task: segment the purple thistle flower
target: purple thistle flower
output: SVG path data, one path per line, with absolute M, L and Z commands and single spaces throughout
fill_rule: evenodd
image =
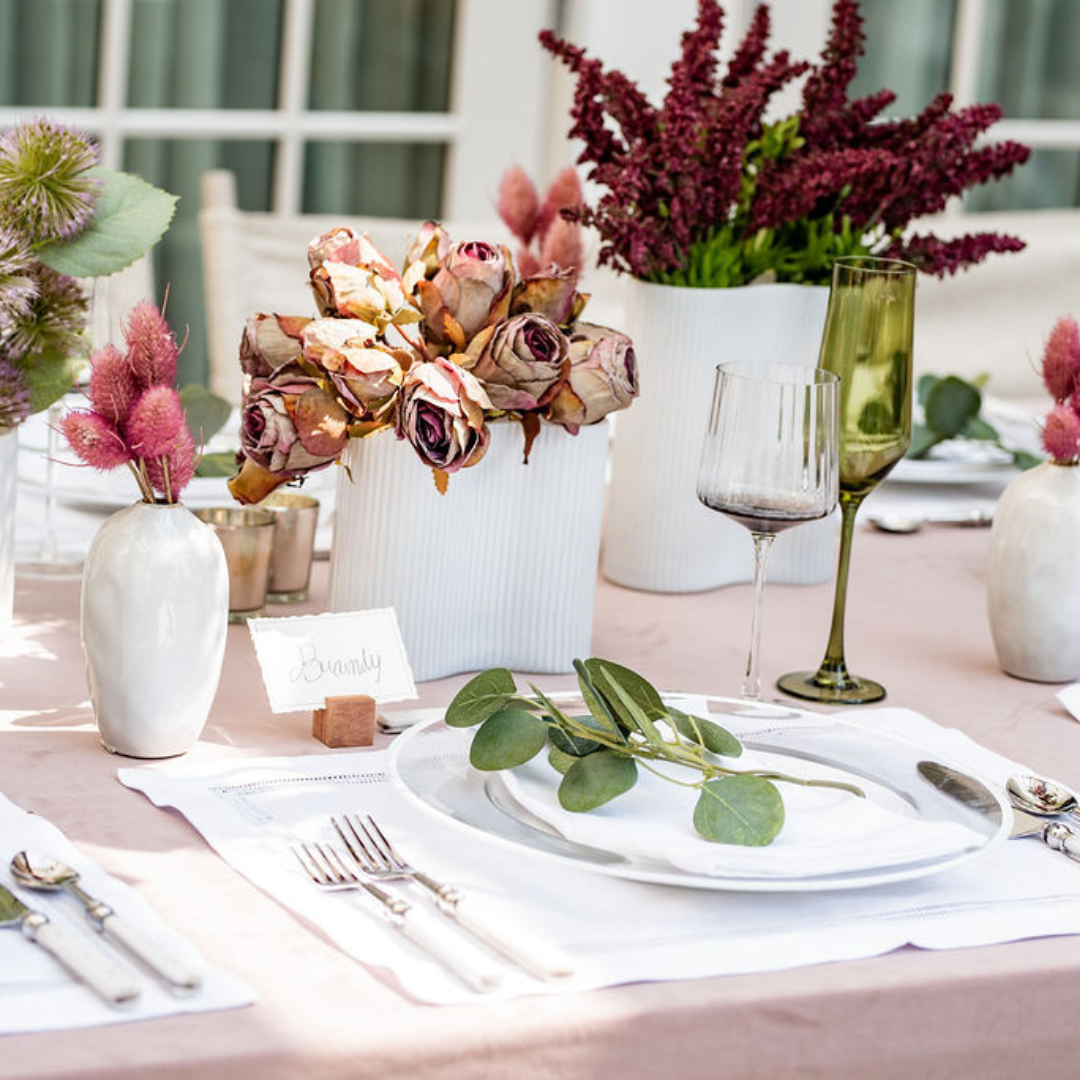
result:
M 24 312 L 11 315 L 9 328 L 4 343 L 4 350 L 8 358 L 18 360 L 42 354 L 71 354 L 79 348 L 88 312 L 88 298 L 76 279 L 55 272 L 42 264 L 35 263 L 31 269 L 36 285 L 36 292 Z
M 84 134 L 44 118 L 40 118 L 10 128 L 0 135 L 0 202 L 8 219 L 32 244 L 68 239 L 83 231 L 93 213 L 97 182 L 87 171 L 98 161 L 96 149 Z
M 10 329 L 13 320 L 27 315 L 32 301 L 37 294 L 37 282 L 32 272 L 34 262 L 25 243 L 13 229 L 0 225 L 0 338 Z
M 30 412 L 31 398 L 24 375 L 16 364 L 0 356 L 0 429 L 14 427 L 26 419 Z

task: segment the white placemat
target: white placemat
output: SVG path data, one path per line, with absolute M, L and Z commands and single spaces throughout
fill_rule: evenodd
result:
M 103 872 L 73 846 L 59 829 L 40 816 L 26 812 L 0 795 L 0 881 L 30 908 L 45 913 L 50 920 L 98 950 L 135 976 L 142 991 L 133 1006 L 118 1010 L 107 1005 L 66 971 L 52 956 L 13 928 L 0 931 L 0 1034 L 52 1031 L 239 1007 L 255 1001 L 253 992 L 232 975 L 208 964 L 184 937 L 168 926 L 132 888 Z M 161 944 L 204 976 L 201 990 L 188 997 L 176 997 L 121 951 L 105 943 L 85 919 L 81 905 L 68 895 L 47 893 L 19 887 L 8 868 L 12 855 L 23 849 L 47 854 L 77 869 L 86 892 L 107 902 L 126 922 Z
M 178 808 L 229 863 L 272 896 L 329 935 L 345 952 L 374 967 L 391 969 L 406 992 L 427 1002 L 454 1003 L 478 998 L 387 927 L 362 894 L 324 895 L 309 883 L 288 848 L 294 840 L 335 839 L 327 818 L 334 812 L 372 813 L 411 861 L 565 949 L 579 961 L 579 972 L 565 983 L 548 984 L 511 972 L 497 996 L 565 992 L 633 981 L 677 979 L 784 968 L 884 953 L 909 943 L 928 948 L 946 948 L 1080 932 L 1080 866 L 1035 840 L 1007 841 L 978 861 L 929 878 L 846 892 L 754 894 L 694 890 L 623 881 L 556 865 L 525 851 L 517 852 L 436 816 L 397 790 L 386 775 L 384 750 L 119 770 L 120 780 L 163 806 Z M 861 712 L 859 722 L 915 740 L 932 755 L 1003 783 L 1017 765 L 982 748 L 958 731 L 942 728 L 914 712 L 891 708 Z

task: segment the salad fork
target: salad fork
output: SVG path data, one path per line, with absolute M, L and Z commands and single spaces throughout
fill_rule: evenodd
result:
M 494 990 L 502 983 L 502 973 L 477 951 L 454 940 L 439 923 L 401 898 L 392 895 L 372 882 L 366 880 L 351 869 L 334 847 L 318 843 L 305 843 L 291 849 L 308 877 L 323 891 L 363 890 L 375 898 L 385 909 L 387 921 L 407 939 L 431 956 L 473 989 L 482 992 Z
M 417 882 L 434 896 L 438 909 L 456 921 L 467 931 L 531 974 L 542 979 L 566 978 L 574 973 L 574 966 L 569 957 L 556 948 L 508 925 L 484 905 L 464 896 L 456 889 L 440 882 L 410 864 L 395 848 L 371 816 L 367 816 L 366 825 L 358 815 L 332 816 L 331 821 L 353 859 L 365 874 L 377 880 L 409 880 Z

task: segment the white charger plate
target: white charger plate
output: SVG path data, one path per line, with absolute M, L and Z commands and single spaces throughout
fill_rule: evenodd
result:
M 488 838 L 494 843 L 527 849 L 538 856 L 597 873 L 643 882 L 716 890 L 770 892 L 818 891 L 867 887 L 923 877 L 948 870 L 982 856 L 1006 838 L 1013 816 L 1003 796 L 983 780 L 993 793 L 999 812 L 983 817 L 927 783 L 917 772 L 918 761 L 936 756 L 905 740 L 838 718 L 785 707 L 761 706 L 735 699 L 709 697 L 707 715 L 733 729 L 747 747 L 790 759 L 789 771 L 797 773 L 799 761 L 816 763 L 856 784 L 884 808 L 923 820 L 961 822 L 978 835 L 944 854 L 879 864 L 841 873 L 783 875 L 773 867 L 767 873 L 705 874 L 688 872 L 667 862 L 659 852 L 652 858 L 634 857 L 569 841 L 518 804 L 499 775 L 479 772 L 468 764 L 468 750 L 475 729 L 448 728 L 439 717 L 417 724 L 393 741 L 388 756 L 388 773 L 399 788 L 429 812 Z M 554 695 L 562 707 L 574 710 L 574 695 Z M 739 849 L 745 866 L 747 849 Z

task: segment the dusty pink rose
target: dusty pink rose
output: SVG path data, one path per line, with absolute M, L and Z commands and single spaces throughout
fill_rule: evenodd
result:
M 432 279 L 417 282 L 416 286 L 428 338 L 437 345 L 451 347 L 460 351 L 484 326 L 493 324 L 507 314 L 514 275 L 512 260 L 506 248 L 493 246 L 481 241 L 469 241 L 452 244 L 443 264 Z
M 577 274 L 570 270 L 562 270 L 553 267 L 522 280 L 513 290 L 510 306 L 510 315 L 526 312 L 533 312 L 543 315 L 560 326 L 566 327 L 575 322 L 588 300 L 588 296 L 577 291 Z
M 406 254 L 404 280 L 406 292 L 412 294 L 416 285 L 420 280 L 433 278 L 445 262 L 451 245 L 450 237 L 441 224 L 429 219 L 423 225 L 416 236 L 410 243 Z
M 469 344 L 463 364 L 481 383 L 495 408 L 511 411 L 532 411 L 543 407 L 556 395 L 569 366 L 568 358 L 569 344 L 566 337 L 552 321 L 542 315 L 527 313 L 507 318 L 477 334 Z
M 639 392 L 637 363 L 632 342 L 627 336 L 604 327 L 579 322 L 570 339 L 570 367 L 566 381 L 549 406 L 548 418 L 575 433 L 580 426 L 598 422 L 610 413 L 628 407 Z
M 393 263 L 382 254 L 365 233 L 359 233 L 349 227 L 337 227 L 309 242 L 308 253 L 309 268 L 313 270 L 327 261 L 366 267 L 389 279 L 399 278 L 399 273 Z
M 476 464 L 486 452 L 490 434 L 483 416 L 490 403 L 481 385 L 471 374 L 450 360 L 438 357 L 433 361 L 413 365 L 406 377 L 398 410 L 397 437 L 407 439 L 423 462 L 430 467 L 449 473 Z
M 305 359 L 327 372 L 340 397 L 348 409 L 361 418 L 376 413 L 389 403 L 396 393 L 412 360 L 411 354 L 404 350 L 394 349 L 377 339 L 374 326 L 360 320 L 348 319 L 319 319 L 311 322 L 303 332 L 303 350 Z
M 312 321 L 308 318 L 279 316 L 270 314 L 257 314 L 247 319 L 240 346 L 240 361 L 243 372 L 251 376 L 267 376 L 287 363 L 299 358 L 302 352 L 302 336 L 304 328 Z

